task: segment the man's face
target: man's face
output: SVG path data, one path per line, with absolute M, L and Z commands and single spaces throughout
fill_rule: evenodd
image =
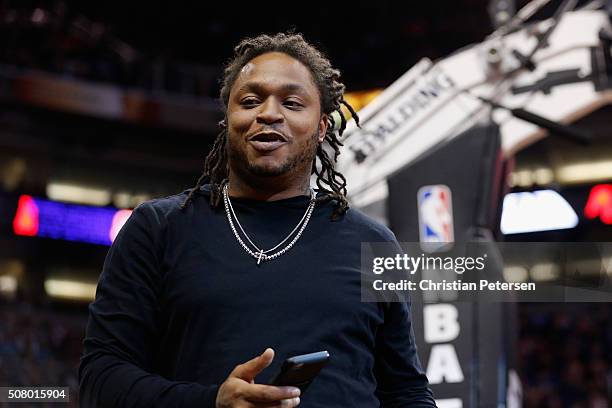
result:
M 273 52 L 259 55 L 244 66 L 230 90 L 227 114 L 229 153 L 229 162 L 232 170 L 243 176 L 255 175 L 272 177 L 289 174 L 294 175 L 310 174 L 318 142 L 323 140 L 327 126 L 327 116 L 321 114 L 319 93 L 308 68 L 297 60 L 283 53 Z

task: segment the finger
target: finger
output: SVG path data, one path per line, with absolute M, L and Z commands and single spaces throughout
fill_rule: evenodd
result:
M 283 400 L 282 399 L 280 407 L 285 408 L 292 408 L 298 406 L 300 403 L 300 398 L 298 397 L 294 397 L 294 398 Z
M 274 357 L 274 350 L 268 347 L 262 354 L 250 360 L 245 363 L 239 365 L 234 369 L 230 375 L 231 376 L 237 377 L 249 382 L 253 381 L 256 376 L 264 369 L 270 365 Z
M 254 403 L 254 407 L 261 408 L 292 408 L 298 406 L 300 403 L 300 398 L 298 397 L 283 400 L 276 402 L 268 403 L 266 402 Z
M 282 400 L 290 399 L 295 397 L 299 397 L 300 393 L 300 389 L 295 387 L 283 387 L 258 384 L 251 384 L 253 385 L 246 386 L 241 390 L 242 394 L 246 400 L 253 402 L 279 402 Z

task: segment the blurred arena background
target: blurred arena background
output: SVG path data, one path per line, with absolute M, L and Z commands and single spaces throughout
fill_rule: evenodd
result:
M 496 1 L 464 0 L 449 2 L 402 2 L 378 1 L 234 4 L 227 2 L 200 2 L 180 5 L 168 2 L 105 2 L 0 0 L 0 386 L 68 386 L 71 390 L 71 406 L 78 406 L 77 370 L 89 303 L 94 297 L 97 278 L 110 244 L 134 207 L 147 199 L 175 194 L 194 185 L 217 132 L 217 122 L 223 117 L 217 99 L 223 63 L 230 57 L 233 45 L 246 36 L 294 29 L 325 51 L 342 73 L 349 92 L 347 98 L 357 110 L 364 107 L 424 57 L 437 61 L 471 44 L 482 42 L 495 28 Z M 523 407 L 612 408 L 612 303 L 518 303 L 515 365 L 522 384 Z M 547 137 L 518 152 L 504 182 L 504 195 L 551 189 L 561 194 L 578 215 L 575 223 L 558 231 L 502 230 L 500 213 L 496 219 L 495 239 L 513 241 L 612 241 L 612 133 L 612 105 L 603 105 L 579 123 L 606 135 L 595 148 L 603 165 L 583 172 L 578 181 L 554 178 L 553 160 L 572 160 L 573 144 Z M 552 17 L 562 1 L 550 1 L 528 19 L 532 23 Z M 506 1 L 509 14 L 527 5 L 527 0 Z M 585 211 L 589 200 L 597 202 L 602 212 L 591 217 Z M 544 273 L 525 276 L 526 280 L 552 280 L 554 276 Z M 598 6 L 592 2 L 578 1 L 576 7 Z

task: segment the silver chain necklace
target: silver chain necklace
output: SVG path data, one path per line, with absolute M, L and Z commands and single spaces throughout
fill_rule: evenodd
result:
M 225 210 L 230 227 L 234 235 L 238 242 L 246 252 L 257 260 L 257 266 L 263 261 L 273 260 L 286 252 L 295 244 L 302 234 L 308 224 L 314 209 L 316 200 L 314 190 L 310 188 L 311 195 L 309 204 L 303 216 L 291 232 L 280 242 L 275 246 L 267 250 L 260 249 L 250 238 L 241 225 L 236 215 L 229 197 L 228 188 L 228 184 L 223 185 L 223 195 Z M 248 242 L 257 251 L 253 251 L 243 240 L 235 227 L 234 220 L 242 233 Z M 293 235 L 293 238 L 285 247 L 269 255 L 268 254 L 276 250 L 282 245 L 289 240 Z

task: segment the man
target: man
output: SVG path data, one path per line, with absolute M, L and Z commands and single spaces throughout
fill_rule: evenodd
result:
M 144 203 L 136 209 L 109 251 L 92 305 L 80 371 L 81 406 L 161 407 L 294 407 L 300 403 L 299 389 L 266 385 L 286 357 L 324 350 L 330 351 L 331 359 L 301 399 L 302 407 L 431 407 L 435 405 L 416 353 L 408 304 L 360 302 L 360 242 L 395 242 L 392 232 L 354 209 L 348 209 L 344 177 L 333 169 L 341 145 L 338 139 L 346 123 L 340 110 L 345 86 L 339 82 L 339 74 L 321 54 L 298 34 L 280 34 L 243 40 L 235 49 L 235 56 L 225 70 L 221 95 L 226 113 L 221 132 L 205 163 L 204 173 L 190 192 Z M 311 173 L 317 174 L 318 194 L 309 188 Z

